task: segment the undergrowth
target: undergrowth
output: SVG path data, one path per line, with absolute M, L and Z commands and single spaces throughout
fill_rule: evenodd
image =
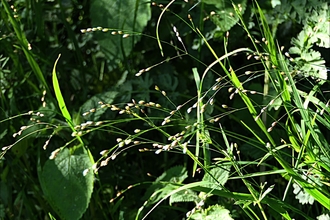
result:
M 58 68 L 63 56 L 56 59 L 51 76 L 52 86 L 48 84 L 36 57 L 20 27 L 14 8 L 2 1 L 8 23 L 13 27 L 16 44 L 40 84 L 36 87 L 31 81 L 29 89 L 40 95 L 39 109 L 17 114 L 6 113 L 1 123 L 11 128 L 2 130 L 1 139 L 16 128 L 12 121 L 20 120 L 23 125 L 13 133 L 14 142 L 2 146 L 0 166 L 4 169 L 1 175 L 1 199 L 0 216 L 10 218 L 37 216 L 41 219 L 46 213 L 50 219 L 169 219 L 329 219 L 330 199 L 329 110 L 328 86 L 326 59 L 322 54 L 322 48 L 329 49 L 329 14 L 326 1 L 303 2 L 271 1 L 271 14 L 254 0 L 252 5 L 245 0 L 220 2 L 205 0 L 195 4 L 191 0 L 183 3 L 173 0 L 165 5 L 155 2 L 151 4 L 158 17 L 152 16 L 147 1 L 127 1 L 126 9 L 113 2 L 110 17 L 102 20 L 97 10 L 106 6 L 103 1 L 92 4 L 91 14 L 93 27 L 80 29 L 84 39 L 97 39 L 96 55 L 90 59 L 98 73 L 95 77 L 101 80 L 108 77 L 104 69 L 112 73 L 111 88 L 101 91 L 103 86 L 95 84 L 90 86 L 95 93 L 88 95 L 89 88 L 81 88 L 84 103 L 75 111 L 59 75 Z M 26 186 L 33 197 L 30 201 L 24 191 L 19 192 L 13 206 L 8 194 L 10 180 L 16 179 L 14 189 L 20 188 L 19 175 L 24 175 Z M 293 20 L 302 26 L 285 46 L 277 40 L 278 30 L 286 31 Z M 9 80 L 7 65 L 9 58 L 16 69 L 22 69 L 14 52 L 0 59 L 3 78 Z M 113 15 L 118 6 L 120 10 L 135 8 L 127 19 Z M 73 85 L 88 87 L 88 77 L 81 82 L 70 79 Z M 7 81 L 2 88 L 8 98 L 13 91 L 7 90 Z M 73 35 L 71 47 L 81 47 Z M 120 25 L 115 28 L 106 25 L 114 20 Z M 155 36 L 142 29 L 154 27 Z M 10 171 L 20 167 L 24 169 L 11 176 Z M 6 109 L 10 102 L 2 102 L 2 109 Z M 245 39 L 248 43 L 240 44 L 238 39 Z M 28 109 L 36 104 L 27 102 Z M 15 213 L 19 210 L 24 210 L 22 215 Z M 100 65 L 95 61 L 102 56 Z M 74 76 L 80 71 L 71 71 Z M 34 214 L 41 209 L 43 214 Z M 62 65 L 60 73 L 65 74 Z M 297 10 L 293 15 L 290 10 Z

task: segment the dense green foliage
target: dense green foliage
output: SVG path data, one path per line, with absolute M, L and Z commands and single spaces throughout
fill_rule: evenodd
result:
M 227 219 L 330 219 L 330 136 L 329 81 L 330 15 L 328 0 L 282 0 L 252 1 L 245 0 L 155 1 L 138 0 L 46 1 L 22 0 L 12 1 L 0 0 L 0 86 L 1 90 L 0 109 L 0 219 Z

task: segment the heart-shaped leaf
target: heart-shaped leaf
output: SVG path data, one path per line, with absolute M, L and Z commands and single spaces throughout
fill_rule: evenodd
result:
M 72 154 L 68 148 L 65 148 L 58 151 L 54 159 L 49 159 L 45 164 L 39 178 L 41 183 L 42 188 L 47 200 L 55 211 L 60 217 L 62 219 L 66 219 L 71 220 L 80 219 L 86 210 L 90 200 L 93 189 L 94 173 L 93 175 L 92 167 L 93 163 L 89 156 L 87 151 L 80 145 Z

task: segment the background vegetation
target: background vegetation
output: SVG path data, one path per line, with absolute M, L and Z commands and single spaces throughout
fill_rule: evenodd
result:
M 163 1 L 127 0 L 99 1 L 0 0 L 0 79 L 1 83 L 0 140 L 1 149 L 0 158 L 0 219 L 330 219 L 330 168 L 329 141 L 330 115 L 329 107 L 330 17 L 327 0 L 275 0 L 259 1 L 239 0 Z

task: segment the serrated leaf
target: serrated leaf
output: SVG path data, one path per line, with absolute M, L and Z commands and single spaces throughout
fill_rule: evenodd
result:
M 91 4 L 90 14 L 93 27 L 101 27 L 121 30 L 125 33 L 125 31 L 137 33 L 141 33 L 151 17 L 151 13 L 150 2 L 146 0 L 139 0 L 141 1 L 133 0 L 93 0 Z M 129 55 L 134 45 L 140 40 L 141 36 L 139 35 L 132 35 L 127 38 L 123 38 L 123 35 L 112 35 L 109 33 L 96 32 L 95 34 L 103 52 L 109 59 L 111 63 L 111 67 L 116 67 L 125 57 Z
M 314 202 L 314 198 L 306 192 L 305 192 L 303 188 L 301 188 L 298 184 L 294 183 L 293 186 L 294 190 L 293 191 L 294 194 L 296 194 L 295 198 L 299 200 L 299 203 L 304 204 L 308 204 L 312 205 Z
M 292 38 L 290 43 L 299 49 L 293 49 L 295 50 L 291 52 L 297 52 L 295 53 L 299 54 L 303 51 L 310 49 L 312 46 L 312 45 L 307 43 L 308 39 L 307 34 L 307 32 L 303 30 L 298 34 L 297 38 Z M 291 49 L 290 47 L 289 52 Z
M 181 183 L 188 177 L 186 168 L 183 166 L 175 166 L 165 171 L 162 175 L 157 178 L 155 182 L 165 181 L 168 182 L 177 183 Z
M 330 35 L 325 33 L 320 33 L 315 37 L 317 38 L 316 43 L 317 46 L 326 48 L 330 48 L 330 39 L 329 41 Z
M 301 54 L 302 53 L 301 49 L 295 46 L 293 47 L 292 47 L 289 49 L 289 53 L 292 54 Z
M 198 200 L 199 198 L 196 192 L 193 191 L 188 189 L 189 190 L 180 191 L 170 196 L 169 200 L 169 204 L 172 205 L 172 203 L 181 202 L 193 202 Z
M 230 215 L 230 211 L 221 206 L 217 205 L 213 205 L 208 208 L 203 210 L 199 210 L 191 215 L 189 219 L 194 220 L 213 220 L 217 219 L 226 220 L 233 220 L 233 219 Z
M 325 66 L 325 62 L 322 58 L 320 53 L 312 49 L 313 45 L 315 44 L 321 47 L 330 47 L 329 39 L 330 37 L 329 22 L 325 11 L 322 7 L 317 10 L 308 14 L 311 16 L 305 19 L 305 24 L 302 31 L 298 34 L 297 38 L 292 38 L 291 42 L 294 46 L 289 49 L 290 54 L 296 54 L 299 56 L 295 58 L 296 65 L 297 64 L 295 68 L 303 73 L 303 75 L 307 77 L 309 76 L 324 80 L 327 80 L 327 71 Z M 326 4 L 323 6 L 327 8 Z
M 330 36 L 330 29 L 329 27 L 330 23 L 329 18 L 330 14 L 329 10 L 329 6 L 328 4 L 324 2 L 319 9 L 319 10 L 313 12 L 309 18 L 310 22 L 305 25 L 309 25 L 313 24 L 313 30 L 311 37 L 311 41 L 317 45 L 317 46 L 326 48 L 330 48 L 330 44 L 329 40 Z
M 203 2 L 207 4 L 212 5 L 215 7 L 212 11 L 216 13 L 210 17 L 210 20 L 216 25 L 219 27 L 222 32 L 225 32 L 229 30 L 239 21 L 239 17 L 238 17 L 232 4 L 235 4 L 236 6 L 240 5 L 239 9 L 241 14 L 244 14 L 247 4 L 247 0 L 235 0 L 231 1 L 223 0 L 203 0 Z
M 330 220 L 330 218 L 329 214 L 323 214 L 321 215 L 315 218 L 318 220 Z
M 301 54 L 301 58 L 296 59 L 302 61 L 303 65 L 298 69 L 303 72 L 305 76 L 309 76 L 318 78 L 319 79 L 326 80 L 327 78 L 327 71 L 325 65 L 325 61 L 321 58 L 321 54 L 318 51 L 310 50 L 307 51 L 305 51 Z
M 315 195 L 314 197 L 309 193 L 308 188 L 302 188 L 300 184 L 294 183 L 293 186 L 294 190 L 293 191 L 294 194 L 296 194 L 295 198 L 299 200 L 299 203 L 304 204 L 313 204 L 315 199 L 314 200 Z M 311 174 L 307 176 L 305 175 L 300 176 L 307 181 L 309 183 L 315 184 L 319 185 L 316 187 L 322 187 L 323 184 L 322 183 L 319 176 L 316 173 L 316 175 Z
M 86 210 L 90 200 L 93 188 L 94 175 L 92 169 L 92 163 L 86 150 L 81 146 L 76 149 L 74 153 L 71 153 L 69 149 L 65 148 L 58 152 L 54 160 L 49 159 L 45 164 L 39 177 L 42 188 L 47 200 L 55 211 L 60 217 L 62 219 L 66 219 L 71 220 L 80 219 Z
M 210 170 L 210 174 L 206 173 L 203 178 L 203 182 L 205 182 L 205 185 L 203 186 L 208 187 L 214 189 L 222 189 L 222 187 L 227 181 L 229 176 L 230 170 L 231 165 L 226 165 L 228 166 L 218 167 L 214 168 Z

